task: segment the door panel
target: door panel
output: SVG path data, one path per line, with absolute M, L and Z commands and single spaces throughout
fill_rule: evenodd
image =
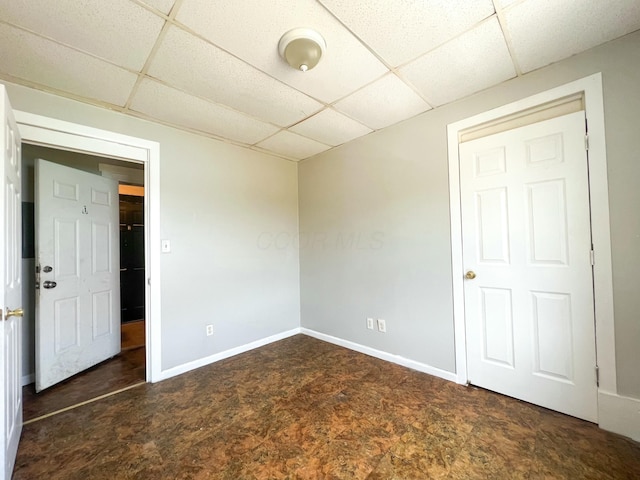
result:
M 104 291 L 92 294 L 93 307 L 92 310 L 93 315 L 92 319 L 93 335 L 93 340 L 99 339 L 101 337 L 111 335 L 113 330 L 113 326 L 111 320 L 113 316 L 112 308 L 113 302 L 111 291 Z
M 110 179 L 42 160 L 36 160 L 36 249 L 41 287 L 36 297 L 36 391 L 44 389 L 117 354 L 120 350 L 120 317 L 118 217 L 118 200 L 117 183 Z
M 526 236 L 529 264 L 546 264 L 565 265 L 569 264 L 567 256 L 568 250 L 566 200 L 566 190 L 564 178 L 550 181 L 526 185 L 527 236 Z
M 487 264 L 509 264 L 509 238 L 506 188 L 499 188 L 478 192 L 476 193 L 477 213 L 477 223 L 479 230 L 479 243 L 478 247 L 479 257 L 479 262 Z
M 60 355 L 71 348 L 79 346 L 80 315 L 79 298 L 77 297 L 63 299 L 54 301 L 54 310 L 53 314 L 54 322 L 54 336 L 55 354 Z
M 587 158 L 584 142 L 584 112 L 579 112 L 460 144 L 461 200 L 464 268 L 475 272 L 475 278 L 465 280 L 465 316 L 469 381 L 477 385 L 591 421 L 597 421 L 597 398 L 592 276 L 590 259 L 591 241 Z
M 481 288 L 482 308 L 481 306 L 483 345 L 483 358 L 485 361 L 512 368 L 514 365 L 513 355 L 514 357 L 513 334 L 512 301 L 511 290 L 507 289 L 489 288 Z
M 74 219 L 53 218 L 55 236 L 53 241 L 55 263 L 57 272 L 55 276 L 59 280 L 79 280 L 79 274 L 80 254 L 78 241 L 79 233 L 79 221 Z M 65 248 L 59 248 L 63 244 Z
M 2 191 L 0 195 L 0 216 L 4 231 L 0 239 L 0 278 L 4 279 L 0 292 L 0 329 L 1 333 L 0 356 L 3 364 L 0 370 L 2 390 L 0 397 L 2 408 L 0 423 L 2 426 L 0 456 L 2 460 L 2 469 L 0 469 L 0 479 L 10 479 L 12 474 L 22 427 L 22 393 L 20 377 L 21 371 L 22 323 L 22 278 L 20 249 L 21 241 L 21 215 L 22 211 L 21 184 L 21 146 L 20 137 L 6 93 L 4 86 L 0 86 L 0 110 L 2 114 L 2 128 L 0 132 L 0 151 L 3 157 L 0 163 L 0 175 L 2 179 Z

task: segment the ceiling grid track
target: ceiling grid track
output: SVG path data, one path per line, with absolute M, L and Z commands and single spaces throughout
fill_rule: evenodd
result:
M 169 14 L 166 18 L 165 22 L 142 68 L 138 75 L 138 77 L 126 102 L 123 111 L 128 112 L 141 83 L 146 76 L 153 60 L 163 40 L 181 5 L 183 0 L 176 0 Z
M 507 26 L 507 21 L 504 14 L 504 11 L 496 0 L 492 0 L 496 13 L 508 50 L 516 72 L 517 76 L 522 76 L 523 72 L 516 57 L 512 39 Z

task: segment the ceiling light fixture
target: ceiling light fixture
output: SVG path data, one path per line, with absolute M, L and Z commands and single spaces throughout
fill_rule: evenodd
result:
M 287 62 L 291 67 L 304 72 L 313 68 L 317 65 L 326 49 L 326 43 L 322 36 L 317 32 L 308 28 L 296 28 L 285 33 L 280 40 L 278 47 L 279 53 Z

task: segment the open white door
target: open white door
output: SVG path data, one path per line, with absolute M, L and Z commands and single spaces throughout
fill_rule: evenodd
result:
M 587 154 L 585 146 L 585 111 L 574 113 L 460 144 L 460 171 L 464 264 L 467 271 L 465 283 L 465 315 L 469 382 L 486 388 L 590 421 L 597 421 L 597 398 L 591 237 Z
M 120 351 L 119 224 L 118 186 L 116 181 L 43 160 L 36 160 L 36 195 L 35 210 L 37 271 L 39 288 L 36 297 L 36 391 L 40 391 L 115 355 Z
M 3 283 L 0 293 L 0 328 L 2 341 L 0 343 L 2 367 L 0 371 L 3 392 L 0 396 L 2 408 L 0 423 L 2 424 L 2 445 L 0 452 L 3 467 L 0 473 L 0 479 L 10 479 L 12 474 L 22 427 L 22 391 L 20 382 L 21 366 L 21 349 L 22 285 L 20 248 L 21 244 L 21 141 L 4 86 L 0 86 L 0 107 L 3 117 L 0 138 L 2 189 L 0 196 L 0 215 L 2 219 L 3 233 L 0 237 L 0 273 Z

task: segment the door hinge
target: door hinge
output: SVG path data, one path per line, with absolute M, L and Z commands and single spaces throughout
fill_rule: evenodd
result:
M 589 151 L 589 135 L 587 134 L 585 134 L 585 150 Z
M 599 366 L 596 365 L 595 369 L 596 377 L 596 382 L 598 388 L 599 386 Z
M 590 252 L 590 262 L 593 267 L 595 264 L 595 254 L 593 249 L 591 249 Z

